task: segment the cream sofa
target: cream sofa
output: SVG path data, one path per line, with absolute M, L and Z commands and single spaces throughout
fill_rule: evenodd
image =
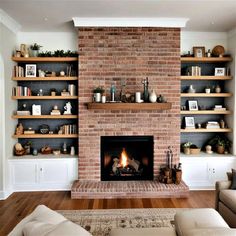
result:
M 176 230 L 173 228 L 162 227 L 160 228 L 145 228 L 115 229 L 111 230 L 111 236 L 160 236 L 209 236 L 236 236 L 236 229 L 231 229 L 228 225 L 215 209 L 192 209 L 186 211 L 180 212 L 175 215 L 175 226 Z
M 224 219 L 229 225 L 231 227 L 236 228 L 236 190 L 232 190 L 230 189 L 231 183 L 231 181 L 217 181 L 216 184 L 216 202 L 215 200 L 216 205 L 216 209 Z
M 43 205 L 39 205 L 31 214 L 26 217 L 10 232 L 9 236 L 65 236 L 76 236 L 74 235 L 83 236 L 92 236 L 91 234 L 81 227 L 79 225 L 75 224 L 68 220 L 60 214 L 50 209 Z

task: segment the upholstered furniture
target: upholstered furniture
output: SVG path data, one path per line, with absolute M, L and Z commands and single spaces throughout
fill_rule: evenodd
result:
M 217 181 L 216 184 L 216 209 L 224 219 L 229 225 L 231 227 L 236 228 L 236 190 L 234 190 L 230 189 L 232 182 L 232 181 L 228 180 L 230 181 Z
M 78 225 L 71 222 L 61 215 L 43 205 L 39 205 L 31 214 L 26 217 L 10 232 L 9 236 L 45 236 L 43 235 L 52 236 L 73 236 L 77 235 L 82 236 L 93 236 L 84 229 Z
M 236 229 L 231 229 L 228 225 L 215 209 L 192 209 L 187 211 L 178 212 L 175 216 L 175 226 L 176 232 L 174 228 L 160 227 L 162 228 L 135 228 L 129 229 L 125 228 L 113 229 L 111 232 L 111 236 L 138 236 L 145 235 L 152 236 L 157 235 L 174 236 L 178 235 L 179 236 L 201 236 L 205 235 L 208 236 L 212 235 L 217 236 L 236 236 Z

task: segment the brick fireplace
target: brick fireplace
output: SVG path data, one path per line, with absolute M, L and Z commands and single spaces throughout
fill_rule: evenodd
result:
M 176 28 L 131 28 L 119 28 L 115 27 L 97 28 L 86 28 L 80 27 L 78 31 L 79 61 L 79 165 L 78 169 L 79 173 L 79 180 L 101 181 L 101 169 L 100 158 L 101 152 L 100 148 L 101 136 L 153 136 L 153 170 L 154 180 L 158 176 L 160 165 L 166 163 L 166 155 L 167 147 L 171 145 L 174 155 L 174 163 L 179 162 L 180 127 L 180 29 Z M 164 95 L 168 102 L 172 103 L 171 110 L 162 111 L 148 110 L 140 110 L 136 111 L 132 110 L 88 110 L 86 104 L 92 101 L 92 90 L 98 86 L 104 86 L 106 89 L 106 95 L 109 96 L 109 91 L 112 84 L 116 86 L 117 90 L 117 94 L 120 92 L 122 79 L 126 81 L 126 91 L 132 93 L 144 90 L 141 81 L 147 77 L 149 78 L 149 90 L 154 89 L 156 93 Z

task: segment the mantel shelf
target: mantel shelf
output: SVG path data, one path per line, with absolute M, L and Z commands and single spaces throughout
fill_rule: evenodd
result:
M 221 129 L 214 128 L 216 129 L 211 128 L 213 129 L 200 128 L 200 129 L 189 128 L 187 129 L 181 129 L 181 133 L 198 133 L 203 132 L 201 133 L 216 132 L 222 132 L 227 133 L 232 132 L 232 129 L 228 128 L 223 129 L 219 128 Z
M 232 93 L 181 93 L 181 97 L 231 97 L 232 95 Z
M 220 114 L 232 114 L 232 111 L 227 110 L 223 111 L 207 110 L 200 110 L 194 111 L 190 110 L 192 111 L 187 110 L 183 110 L 179 112 L 181 113 L 179 114 L 186 115 L 191 115 L 189 114 L 198 115 L 209 115 L 213 114 L 211 115 Z
M 171 109 L 172 105 L 171 103 L 88 103 L 88 109 L 93 110 L 167 110 Z
M 228 62 L 232 61 L 232 58 L 230 57 L 181 57 L 181 62 L 196 62 L 205 63 L 209 62 L 207 63 L 220 62 L 218 63 L 223 62 Z
M 78 136 L 78 134 L 23 134 L 21 135 L 14 135 L 11 137 L 16 138 L 77 138 Z
M 76 119 L 79 117 L 76 115 L 13 115 L 12 118 L 15 119 Z
M 23 57 L 12 57 L 12 60 L 16 62 L 71 62 L 78 61 L 78 57 L 27 57 L 29 58 Z
M 181 76 L 181 80 L 197 80 L 195 81 L 200 80 L 214 80 L 212 81 L 217 80 L 230 80 L 234 77 L 230 76 L 217 76 L 211 75 L 213 76 L 208 76 L 204 75 L 206 76 Z
M 12 77 L 12 80 L 15 81 L 74 81 L 78 80 L 78 77 L 74 76 L 58 76 L 54 77 Z
M 79 97 L 77 96 L 12 96 L 12 99 L 15 100 L 63 100 L 72 99 L 76 99 Z

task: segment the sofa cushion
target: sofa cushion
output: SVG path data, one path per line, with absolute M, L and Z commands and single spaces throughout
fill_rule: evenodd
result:
M 213 209 L 205 208 L 207 209 L 193 209 L 181 212 L 177 212 L 175 216 L 175 222 L 176 230 L 178 234 L 178 236 L 185 236 L 188 231 L 197 228 L 215 228 L 213 227 L 220 228 L 230 228 L 227 224 L 217 211 Z
M 227 189 L 225 190 L 221 190 L 219 194 L 219 197 L 220 201 L 224 203 L 224 205 L 225 205 L 229 208 L 234 212 L 236 213 L 236 190 Z
M 226 228 L 207 228 L 201 229 L 202 228 L 198 229 L 192 229 L 187 231 L 184 235 L 187 236 L 211 236 L 209 235 L 216 236 L 235 236 L 236 234 L 236 229 Z
M 176 234 L 174 228 L 166 227 L 161 227 L 157 228 L 153 227 L 155 228 L 122 228 L 112 229 L 110 235 L 111 236 L 145 236 L 143 235 L 150 236 L 164 235 L 167 236 L 176 236 Z
M 92 235 L 80 226 L 70 221 L 66 220 L 56 225 L 52 224 L 48 224 L 43 222 L 35 221 L 31 221 L 25 224 L 23 231 L 24 236 L 72 236 L 78 235 L 79 236 L 92 236 Z
M 232 169 L 232 182 L 231 189 L 236 190 L 236 170 L 234 169 Z

